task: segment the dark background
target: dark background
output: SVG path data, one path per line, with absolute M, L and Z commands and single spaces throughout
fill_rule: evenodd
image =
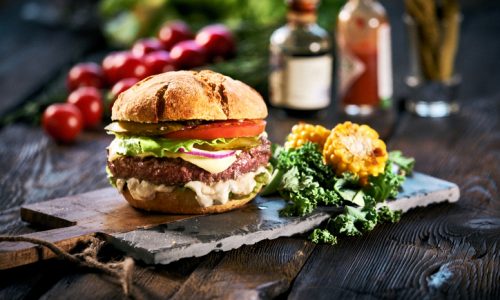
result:
M 88 15 L 89 20 L 82 25 L 72 24 L 80 20 L 62 20 L 55 24 L 43 24 L 29 19 L 29 3 L 37 3 L 41 1 L 12 1 L 2 0 L 0 4 L 0 33 L 2 37 L 0 48 L 0 89 L 3 99 L 0 103 L 0 116 L 4 116 L 18 108 L 21 104 L 40 96 L 40 92 L 47 90 L 47 85 L 64 76 L 73 64 L 90 59 L 97 61 L 111 48 L 98 30 L 96 13 L 91 11 L 97 1 L 83 1 L 81 5 L 67 5 L 69 11 L 73 6 L 80 7 L 80 14 Z M 485 0 L 473 1 L 461 1 L 463 14 L 462 32 L 457 60 L 457 69 L 463 80 L 460 90 L 459 98 L 465 99 L 475 96 L 486 96 L 498 92 L 496 81 L 498 77 L 500 64 L 496 54 L 500 40 L 500 1 Z M 406 31 L 402 19 L 404 8 L 404 1 L 394 0 L 380 2 L 385 6 L 392 25 L 394 87 L 396 99 L 406 95 L 404 80 L 408 65 Z M 73 1 L 45 1 L 53 3 L 70 3 Z M 475 80 L 479 74 L 489 74 L 480 80 Z M 333 31 L 333 23 L 327 30 Z M 476 84 L 466 84 L 472 81 Z
M 337 246 L 315 245 L 302 236 L 266 241 L 225 253 L 213 253 L 201 258 L 187 259 L 165 266 L 150 266 L 139 263 L 134 273 L 134 298 L 218 298 L 222 297 L 245 298 L 399 298 L 404 299 L 441 298 L 500 299 L 500 199 L 499 195 L 500 169 L 500 1 L 463 1 L 463 22 L 457 66 L 462 78 L 459 95 L 461 111 L 452 117 L 439 119 L 424 119 L 413 116 L 400 109 L 383 133 L 390 149 L 398 149 L 417 159 L 416 170 L 457 183 L 461 191 L 460 201 L 455 204 L 441 204 L 410 211 L 397 225 L 383 224 L 368 234 L 358 238 L 342 238 Z M 84 192 L 108 186 L 104 173 L 105 149 L 111 138 L 99 130 L 86 132 L 72 145 L 57 145 L 37 126 L 17 122 L 0 128 L 0 234 L 21 234 L 40 229 L 27 226 L 18 218 L 21 205 Z M 82 31 L 21 21 L 20 14 L 24 1 L 0 1 L 0 116 L 7 116 L 26 103 L 43 100 L 54 95 L 65 95 L 64 78 L 70 67 L 77 62 L 100 58 L 109 50 L 104 39 L 91 30 Z M 49 261 L 0 272 L 0 299 L 64 298 L 118 299 L 123 297 L 121 289 L 106 276 L 79 269 L 59 261 Z M 403 1 L 382 1 L 390 17 L 392 27 L 394 84 L 398 109 L 407 93 L 404 82 L 408 64 L 406 54 L 406 35 L 402 20 Z M 268 132 L 273 141 L 282 142 L 292 125 L 297 121 L 272 108 L 268 120 Z M 336 104 L 335 100 L 328 113 L 310 121 L 331 126 L 340 119 L 334 112 Z M 102 255 L 104 259 L 123 257 L 112 249 L 107 249 Z

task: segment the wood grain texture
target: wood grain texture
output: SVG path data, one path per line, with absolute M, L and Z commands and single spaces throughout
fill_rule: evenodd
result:
M 23 206 L 20 211 L 22 220 L 33 224 L 51 228 L 57 228 L 65 226 L 76 226 L 93 230 L 97 232 L 104 233 L 127 232 L 139 228 L 143 229 L 179 220 L 190 218 L 190 215 L 174 215 L 150 213 L 135 209 L 127 203 L 116 189 L 110 186 L 105 188 L 81 194 L 59 198 L 39 203 Z
M 83 134 L 75 144 L 69 145 L 59 145 L 47 137 L 40 128 L 35 128 L 24 125 L 12 125 L 0 131 L 0 165 L 5 175 L 0 177 L 0 183 L 2 210 L 0 217 L 1 222 L 0 233 L 16 233 L 27 232 L 26 228 L 19 231 L 22 223 L 18 217 L 19 209 L 21 205 L 33 203 L 49 199 L 81 193 L 98 188 L 108 187 L 104 166 L 106 160 L 105 147 L 111 142 L 111 137 L 97 132 L 90 132 Z
M 2 242 L 0 245 L 0 270 L 8 269 L 32 263 L 39 261 L 56 257 L 56 256 L 52 251 L 45 247 L 37 246 L 27 242 L 11 243 L 13 242 Z M 77 226 L 73 226 L 65 228 L 30 233 L 21 236 L 44 240 L 52 243 L 65 251 L 69 252 L 80 242 L 88 241 L 94 234 L 95 230 Z
M 35 91 L 39 90 L 64 68 L 68 68 L 71 63 L 96 46 L 100 39 L 94 35 L 72 32 L 68 30 L 58 30 L 38 24 L 22 21 L 20 17 L 23 3 L 16 1 L 4 1 L 0 14 L 1 23 L 0 30 L 2 41 L 0 48 L 0 91 L 2 91 L 2 101 L 0 101 L 0 116 L 26 101 Z
M 216 264 L 221 258 L 221 253 L 215 253 L 207 256 L 202 259 L 195 259 L 183 260 L 164 266 L 149 266 L 138 263 L 134 266 L 133 283 L 131 290 L 131 299 L 165 299 L 169 298 L 179 290 L 182 285 L 189 277 L 192 273 L 194 269 L 201 265 L 204 266 Z M 70 298 L 81 299 L 123 299 L 124 296 L 122 291 L 113 279 L 101 274 L 77 273 L 62 278 L 45 292 L 41 294 L 43 299 L 66 299 Z M 115 256 L 117 253 L 110 250 Z
M 452 205 L 439 204 L 430 209 L 418 209 L 405 215 L 401 222 L 396 225 L 384 225 L 362 239 L 344 239 L 334 248 L 327 246 L 318 246 L 297 278 L 290 295 L 291 299 L 302 299 L 306 297 L 319 298 L 337 298 L 370 296 L 380 298 L 397 298 L 401 299 L 433 297 L 446 297 L 453 299 L 468 297 L 473 299 L 482 298 L 492 298 L 499 293 L 500 272 L 497 267 L 500 262 L 497 248 L 498 234 L 495 241 L 490 239 L 495 236 L 492 228 L 488 234 L 478 234 L 477 229 L 467 224 L 463 224 L 463 216 L 451 214 Z
M 63 277 L 68 275 L 76 270 L 72 266 L 60 261 L 45 261 L 35 265 L 25 266 L 8 271 L 0 271 L 0 294 L 0 299 L 36 299 L 46 292 Z
M 389 144 L 389 148 L 400 149 L 405 153 L 416 158 L 416 170 L 455 182 L 461 187 L 461 200 L 453 205 L 442 204 L 427 208 L 415 210 L 405 215 L 397 225 L 384 225 L 361 239 L 343 239 L 337 247 L 317 246 L 295 282 L 289 297 L 293 299 L 314 298 L 393 298 L 403 299 L 442 298 L 498 299 L 500 295 L 499 249 L 500 237 L 500 205 L 499 201 L 500 163 L 500 95 L 498 91 L 498 60 L 493 59 L 492 49 L 499 49 L 500 39 L 492 39 L 491 32 L 498 29 L 498 24 L 489 26 L 489 21 L 498 17 L 500 11 L 496 9 L 469 18 L 464 25 L 463 44 L 459 59 L 459 68 L 463 71 L 462 110 L 459 115 L 442 119 L 422 119 L 405 115 L 398 125 L 398 129 Z M 486 48 L 466 47 L 467 43 L 477 43 L 490 45 Z M 479 60 L 492 63 L 479 64 Z
M 403 298 L 469 298 L 500 299 L 499 282 L 499 178 L 500 153 L 499 136 L 499 119 L 500 41 L 498 37 L 500 10 L 497 2 L 465 0 L 463 32 L 457 61 L 463 80 L 460 92 L 464 105 L 460 116 L 438 120 L 419 119 L 403 115 L 390 146 L 417 157 L 417 170 L 460 183 L 462 199 L 455 205 L 440 205 L 407 213 L 399 224 L 382 226 L 361 239 L 342 239 L 337 247 L 316 246 L 302 268 L 288 268 L 299 273 L 283 296 L 293 298 Z M 107 186 L 101 157 L 96 156 L 107 143 L 108 138 L 100 134 L 87 133 L 74 146 L 57 146 L 47 139 L 40 130 L 21 125 L 14 125 L 0 130 L 0 233 L 20 233 L 33 232 L 19 218 L 19 208 L 22 204 L 39 202 L 51 198 L 70 195 Z M 233 286 L 247 288 L 240 298 L 264 297 L 276 293 L 262 294 L 247 274 L 238 280 L 239 274 L 268 273 L 287 264 L 282 260 L 267 260 L 276 264 L 262 265 L 253 252 L 260 247 L 293 251 L 297 247 L 284 247 L 290 239 L 276 239 L 263 246 L 259 244 L 224 254 L 218 253 L 197 259 L 189 259 L 165 266 L 138 266 L 134 274 L 136 298 L 166 298 L 188 292 L 209 275 L 230 282 Z M 0 272 L 0 299 L 44 298 L 123 298 L 121 290 L 103 275 L 79 271 L 56 260 Z M 67 62 L 59 61 L 59 66 L 33 70 L 32 66 L 23 66 L 21 62 L 33 62 L 26 54 L 36 55 L 36 47 L 46 40 L 36 38 L 31 42 L 37 31 L 17 31 L 2 24 L 0 31 L 3 39 L 0 45 L 0 88 L 4 99 L 0 107 L 13 107 L 20 97 L 33 93 L 64 64 L 82 59 L 77 48 L 62 46 Z M 404 92 L 403 82 L 406 70 L 405 32 L 401 22 L 403 1 L 384 1 L 392 23 L 394 77 L 396 96 Z M 268 131 L 273 141 L 282 142 L 292 125 L 299 120 L 272 109 Z M 331 126 L 338 120 L 333 111 L 308 121 Z M 272 281 L 274 277 L 263 283 L 264 275 L 255 277 L 260 286 L 283 286 Z M 41 56 L 50 59 L 46 49 L 53 49 L 56 55 L 62 51 L 45 45 Z M 254 264 L 260 265 L 248 273 L 242 272 L 241 267 Z M 3 21 L 18 17 L 16 13 L 1 14 Z M 202 298 L 210 298 L 210 289 L 205 287 L 206 294 L 197 293 Z M 15 54 L 21 49 L 25 53 L 18 59 Z M 57 37 L 72 41 L 63 33 Z M 211 280 L 219 288 L 225 284 Z M 120 258 L 119 252 L 107 256 Z M 6 81 L 6 76 L 19 79 Z M 51 38 L 50 43 L 62 45 Z M 291 257 L 291 252 L 280 255 Z M 26 73 L 32 69 L 33 77 Z M 284 278 L 294 277 L 292 272 Z
M 160 224 L 165 224 L 192 217 L 188 215 L 170 215 L 146 213 L 132 208 L 122 197 L 115 188 L 110 187 L 86 193 L 70 196 L 35 204 L 28 205 L 21 208 L 21 219 L 32 224 L 54 229 L 30 233 L 22 236 L 47 240 L 68 251 L 82 241 L 86 240 L 95 233 L 106 234 L 128 232 L 140 228 L 148 228 Z M 31 263 L 41 260 L 55 257 L 55 254 L 47 249 L 38 247 L 29 243 L 10 243 L 2 242 L 0 246 L 0 270 Z
M 399 224 L 381 226 L 365 237 L 358 239 L 345 239 L 335 248 L 324 246 L 317 247 L 296 280 L 290 296 L 293 300 L 306 297 L 357 297 L 365 295 L 386 298 L 421 298 L 425 297 L 470 298 L 494 298 L 500 295 L 500 248 L 500 204 L 497 184 L 500 180 L 500 170 L 494 166 L 500 166 L 500 124 L 497 119 L 500 114 L 500 95 L 495 97 L 479 99 L 471 103 L 465 103 L 461 114 L 447 119 L 431 120 L 406 116 L 389 146 L 416 158 L 417 169 L 458 183 L 462 193 L 461 200 L 454 204 L 442 204 L 423 209 L 417 209 L 405 215 Z
M 302 239 L 280 238 L 279 242 L 271 241 L 264 241 L 251 246 L 245 246 L 241 248 L 227 253 L 217 264 L 209 265 L 200 265 L 173 296 L 172 299 L 200 299 L 208 297 L 223 299 L 265 299 L 277 297 L 288 290 L 292 281 L 303 265 L 313 248 L 313 244 Z

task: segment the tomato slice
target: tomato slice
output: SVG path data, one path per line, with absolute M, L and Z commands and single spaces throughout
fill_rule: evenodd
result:
M 266 122 L 263 120 L 231 120 L 229 121 L 216 121 L 211 123 L 199 125 L 191 127 L 187 127 L 181 130 L 167 133 L 162 136 L 167 138 L 178 139 L 195 139 L 210 140 L 220 138 L 254 137 L 265 131 Z

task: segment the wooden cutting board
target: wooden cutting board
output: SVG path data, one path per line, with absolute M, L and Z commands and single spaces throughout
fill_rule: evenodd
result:
M 49 241 L 66 250 L 70 250 L 79 242 L 98 232 L 109 242 L 134 257 L 149 263 L 168 263 L 185 257 L 200 256 L 213 251 L 225 251 L 266 239 L 271 239 L 309 231 L 336 213 L 339 209 L 320 209 L 305 217 L 279 217 L 279 210 L 285 206 L 283 199 L 258 197 L 255 201 L 238 210 L 222 214 L 201 216 L 156 214 L 142 212 L 129 206 L 114 188 L 107 188 L 78 195 L 70 196 L 21 207 L 21 218 L 25 221 L 49 230 L 23 235 Z M 459 197 L 459 189 L 455 184 L 416 172 L 412 177 L 407 179 L 397 199 L 387 202 L 391 208 L 405 211 L 418 206 L 426 206 L 432 203 L 457 201 Z M 53 253 L 47 249 L 28 243 L 5 243 L 0 243 L 0 269 L 6 269 L 54 257 Z

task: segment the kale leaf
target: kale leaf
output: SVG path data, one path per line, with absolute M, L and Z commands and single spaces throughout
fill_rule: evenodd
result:
M 273 146 L 273 157 L 270 162 L 275 169 L 271 183 L 264 191 L 265 195 L 277 192 L 288 201 L 287 205 L 280 213 L 285 216 L 303 216 L 312 212 L 319 206 L 344 206 L 344 212 L 330 219 L 324 229 L 316 228 L 309 237 L 313 242 L 318 243 L 336 244 L 338 235 L 357 236 L 374 229 L 377 224 L 384 223 L 393 223 L 399 221 L 401 215 L 401 211 L 392 211 L 385 205 L 380 205 L 387 199 L 396 197 L 406 175 L 411 173 L 414 165 L 414 159 L 405 157 L 398 151 L 391 152 L 383 173 L 377 176 L 370 177 L 367 185 L 361 187 L 358 177 L 351 173 L 344 173 L 340 176 L 336 176 L 334 169 L 324 164 L 322 154 L 317 144 L 309 142 L 297 149 L 288 149 L 278 146 Z
M 315 228 L 309 237 L 310 240 L 315 243 L 321 243 L 333 245 L 337 244 L 337 237 L 333 235 L 327 229 L 323 229 Z
M 415 159 L 411 157 L 404 157 L 401 151 L 391 151 L 389 154 L 389 160 L 394 164 L 402 171 L 406 174 L 411 174 L 413 170 L 415 163 Z
M 392 162 L 389 160 L 386 165 L 384 172 L 378 176 L 374 177 L 370 177 L 367 187 L 365 187 L 365 193 L 370 196 L 374 198 L 376 202 L 382 202 L 389 198 L 394 198 L 398 195 L 399 190 L 405 179 L 406 176 L 393 173 L 392 168 Z
M 307 143 L 297 149 L 285 149 L 280 151 L 276 163 L 276 168 L 284 172 L 282 178 L 278 191 L 283 198 L 289 200 L 289 204 L 281 213 L 286 216 L 303 216 L 310 213 L 319 205 L 326 205 L 339 206 L 342 199 L 334 189 L 336 179 L 334 171 L 331 167 L 325 165 L 322 159 L 322 155 L 315 143 Z

